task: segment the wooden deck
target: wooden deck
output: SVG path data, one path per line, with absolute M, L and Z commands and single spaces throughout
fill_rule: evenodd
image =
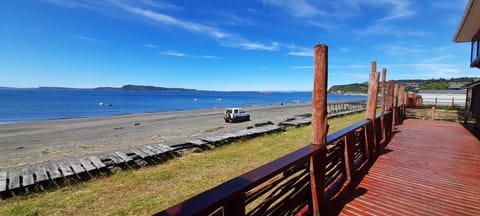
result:
M 383 152 L 358 185 L 351 200 L 347 200 L 339 215 L 480 215 L 480 141 L 460 124 L 440 121 L 428 121 L 408 119 L 402 125 L 398 125 L 396 133 Z

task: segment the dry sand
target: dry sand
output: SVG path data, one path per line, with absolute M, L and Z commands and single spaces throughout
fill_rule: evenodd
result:
M 270 121 L 275 124 L 297 115 L 311 113 L 311 104 L 294 104 L 281 106 L 279 105 L 245 108 L 251 115 L 251 121 L 239 123 L 225 123 L 223 117 L 223 109 L 185 111 L 127 115 L 107 117 L 85 118 L 62 120 L 43 121 L 23 123 L 0 124 L 0 169 L 33 164 L 54 160 L 78 158 L 88 154 L 99 153 L 139 145 L 155 143 L 171 143 L 190 139 L 202 135 L 219 134 L 241 130 L 258 123 Z

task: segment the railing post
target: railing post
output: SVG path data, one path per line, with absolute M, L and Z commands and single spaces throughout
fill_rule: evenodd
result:
M 435 120 L 435 113 L 436 107 L 434 106 L 436 105 L 432 106 L 431 119 L 431 120 Z
M 398 95 L 399 93 L 399 101 L 400 105 L 399 116 L 399 124 L 402 124 L 405 117 L 404 113 L 405 107 L 404 101 L 405 93 L 405 86 L 401 86 Z
M 312 207 L 313 215 L 319 216 L 321 212 L 326 210 L 324 205 L 325 201 L 324 195 L 325 183 L 325 171 L 326 149 L 326 140 L 328 127 L 326 106 L 327 102 L 327 97 L 328 63 L 328 45 L 316 45 L 314 48 L 314 64 L 315 69 L 314 74 L 314 82 L 312 104 L 312 139 L 311 137 L 312 145 L 312 151 L 320 149 L 320 154 L 310 156 L 310 179 L 312 199 Z
M 345 151 L 344 149 L 345 164 L 347 180 L 351 181 L 353 179 L 355 171 L 354 164 L 354 151 L 355 145 L 354 141 L 355 137 L 354 134 L 356 133 L 351 133 L 347 135 L 346 134 L 345 141 Z
M 388 85 L 388 93 L 387 100 L 386 109 L 391 112 L 389 117 L 388 120 L 388 126 L 390 127 L 386 127 L 386 132 L 387 136 L 386 137 L 388 141 L 391 137 L 392 133 L 392 127 L 393 105 L 394 87 L 394 82 L 391 80 L 389 80 Z
M 381 103 L 381 127 L 382 139 L 384 143 L 386 139 L 385 129 L 384 116 L 385 112 L 386 96 L 386 72 L 387 72 L 386 68 L 383 68 L 382 71 L 382 76 L 381 97 L 382 98 Z
M 392 126 L 392 130 L 394 130 L 396 125 L 397 125 L 398 119 L 398 94 L 400 85 L 399 84 L 395 84 L 394 87 L 393 104 L 393 115 Z
M 374 157 L 374 150 L 377 145 L 378 145 L 377 140 L 375 133 L 375 123 L 376 111 L 378 91 L 378 83 L 380 74 L 376 71 L 376 61 L 372 62 L 372 71 L 370 75 L 369 83 L 368 88 L 368 94 L 366 114 L 366 119 L 370 119 L 372 122 L 372 126 L 371 128 L 372 132 L 367 131 L 367 135 L 370 135 L 374 137 L 372 138 L 367 137 L 367 154 L 369 159 L 375 158 Z M 369 127 L 367 127 L 368 131 Z

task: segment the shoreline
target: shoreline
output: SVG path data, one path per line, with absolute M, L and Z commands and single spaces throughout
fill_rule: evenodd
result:
M 275 124 L 295 116 L 311 113 L 311 103 L 296 103 L 292 104 L 243 107 L 253 116 L 251 121 L 233 124 L 224 122 L 223 115 L 224 108 L 148 113 L 119 115 L 113 116 L 75 118 L 0 124 L 0 151 L 4 154 L 0 154 L 0 169 L 29 165 L 57 160 L 70 159 L 92 154 L 96 154 L 113 150 L 141 145 L 157 143 L 172 143 L 201 136 L 223 134 L 240 130 L 262 123 L 270 121 Z
M 165 111 L 160 111 L 136 113 L 132 113 L 114 114 L 110 115 L 90 116 L 84 116 L 67 118 L 62 118 L 40 119 L 36 120 L 14 121 L 6 121 L 4 122 L 0 121 L 0 125 L 7 124 L 12 124 L 33 123 L 40 122 L 61 121 L 66 120 L 89 119 L 105 118 L 116 117 L 132 116 L 139 115 L 149 115 L 153 114 L 153 115 L 165 113 L 187 112 L 196 111 L 203 111 L 216 110 L 220 109 L 223 110 L 228 107 L 217 106 L 219 107 L 192 109 L 179 110 Z M 268 104 L 259 105 L 239 106 L 240 108 L 247 109 L 261 107 L 285 106 L 294 105 L 311 105 L 311 102 L 300 102 L 298 103 L 285 103 L 284 102 L 282 106 L 281 103 L 268 105 Z M 334 101 L 335 102 L 343 102 L 342 100 Z

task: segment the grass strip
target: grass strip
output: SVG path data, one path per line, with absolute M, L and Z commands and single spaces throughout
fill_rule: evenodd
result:
M 177 158 L 156 166 L 146 167 L 141 169 L 120 171 L 114 175 L 106 177 L 101 177 L 85 182 L 44 192 L 31 194 L 26 196 L 18 196 L 0 202 L 0 215 L 148 215 L 159 211 L 204 191 L 230 179 L 287 154 L 310 143 L 311 126 L 297 128 L 291 129 L 285 132 L 271 134 L 244 141 L 237 142 L 209 151 L 198 153 L 193 153 L 183 157 Z M 363 119 L 365 114 L 365 112 L 329 119 L 330 133 L 346 127 Z

